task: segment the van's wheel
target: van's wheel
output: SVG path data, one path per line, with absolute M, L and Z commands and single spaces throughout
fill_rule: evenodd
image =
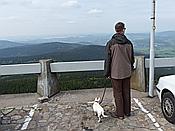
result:
M 175 99 L 172 93 L 170 92 L 166 92 L 165 94 L 164 92 L 161 103 L 161 108 L 164 116 L 166 120 L 173 124 L 175 124 Z

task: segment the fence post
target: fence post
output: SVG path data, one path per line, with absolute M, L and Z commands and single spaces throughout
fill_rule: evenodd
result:
M 131 81 L 131 88 L 134 89 L 141 91 L 146 91 L 145 78 L 145 60 L 144 56 L 136 56 L 135 59 L 136 69 L 132 72 Z
M 58 85 L 58 80 L 56 74 L 57 73 L 51 73 L 50 63 L 54 62 L 50 59 L 46 59 L 48 60 L 41 60 L 39 61 L 41 65 L 41 72 L 38 77 L 37 88 L 37 93 L 41 95 L 42 96 L 46 97 L 50 97 L 59 92 L 60 90 L 59 83 Z

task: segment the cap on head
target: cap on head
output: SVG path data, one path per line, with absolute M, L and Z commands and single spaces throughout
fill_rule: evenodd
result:
M 116 32 L 120 32 L 124 30 L 122 29 L 127 29 L 125 28 L 125 24 L 122 22 L 118 22 L 115 26 L 115 28 Z

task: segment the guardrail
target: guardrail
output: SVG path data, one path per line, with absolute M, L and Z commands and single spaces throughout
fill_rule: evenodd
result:
M 101 61 L 87 61 L 69 62 L 59 62 L 51 63 L 51 72 L 66 72 L 83 71 L 91 71 L 100 70 L 104 70 L 104 60 L 99 60 Z M 33 63 L 31 64 L 24 64 L 6 65 L 0 65 L 0 76 L 7 75 L 27 74 L 37 74 L 41 73 L 41 67 L 40 63 Z M 175 58 L 155 58 L 155 67 L 171 67 L 175 66 Z M 145 59 L 145 68 L 149 68 L 149 59 Z
M 104 66 L 104 60 L 100 61 L 88 61 L 70 62 L 60 62 L 50 63 L 51 71 L 52 72 L 68 72 L 85 71 L 91 71 L 100 70 L 104 70 L 103 64 Z M 23 64 L 5 65 L 0 65 L 0 76 L 7 75 L 27 74 L 37 74 L 41 73 L 41 67 L 40 63 L 34 63 L 32 64 Z
M 160 67 L 175 67 L 175 58 L 155 58 L 155 67 L 159 68 Z M 149 68 L 149 59 L 145 59 L 145 68 Z
M 6 75 L 10 75 L 25 74 L 34 74 L 41 73 L 41 67 L 40 63 L 35 63 L 31 64 L 22 64 L 6 65 L 0 65 L 0 76 Z
M 91 71 L 100 70 L 104 70 L 104 60 L 100 61 L 88 61 L 72 62 L 63 62 L 51 63 L 51 72 L 67 72 L 82 71 Z

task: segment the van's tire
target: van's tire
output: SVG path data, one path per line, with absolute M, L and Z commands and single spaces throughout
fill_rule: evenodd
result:
M 173 124 L 175 124 L 175 99 L 172 93 L 170 92 L 166 92 L 165 94 L 164 92 L 161 102 L 161 108 L 164 116 L 166 120 Z

